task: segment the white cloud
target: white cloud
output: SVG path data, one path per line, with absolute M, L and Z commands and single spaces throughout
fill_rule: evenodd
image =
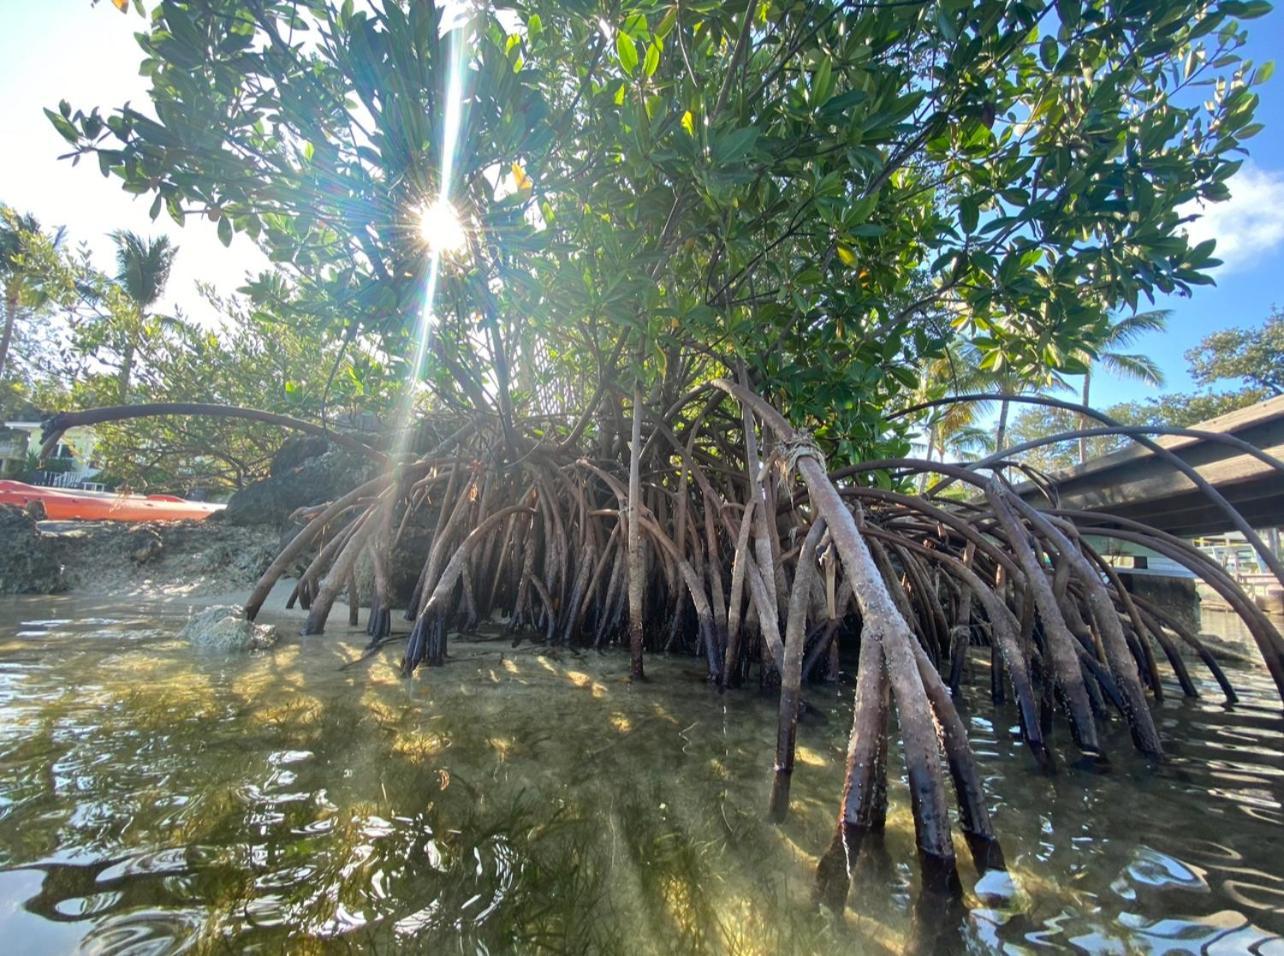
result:
M 1227 272 L 1248 267 L 1284 243 L 1284 172 L 1269 171 L 1247 164 L 1229 180 L 1231 199 L 1220 203 L 1188 203 L 1177 211 L 1184 216 L 1194 214 L 1200 217 L 1185 227 L 1192 243 L 1199 243 L 1211 238 L 1216 240 L 1215 256 L 1226 264 L 1218 271 Z

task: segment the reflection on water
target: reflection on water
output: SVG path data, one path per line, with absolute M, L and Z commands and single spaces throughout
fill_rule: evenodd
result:
M 840 785 L 851 691 L 812 689 L 807 696 L 825 716 L 803 725 L 790 820 L 782 829 L 764 823 L 775 734 L 772 704 L 743 691 L 719 699 L 702 684 L 698 662 L 655 660 L 646 686 L 628 684 L 626 658 L 510 648 L 506 641 L 454 642 L 451 664 L 401 682 L 390 658 L 343 671 L 338 666 L 356 656 L 364 635 L 289 640 L 253 657 L 206 656 L 174 639 L 180 613 L 43 598 L 0 603 L 0 936 L 7 951 L 64 952 L 85 948 L 104 953 L 299 948 L 483 952 L 897 952 L 922 932 L 911 927 L 917 890 L 907 793 L 894 785 L 886 849 L 863 856 L 842 924 L 808 903 L 815 856 L 828 845 Z M 1170 694 L 1157 715 L 1174 756 L 1158 768 L 1132 756 L 1125 730 L 1110 738 L 1111 769 L 1102 775 L 1065 766 L 1056 777 L 1039 776 L 1017 744 L 1014 713 L 993 710 L 983 696 L 989 676 L 972 674 L 970 729 L 1001 836 L 1021 893 L 1006 907 L 931 912 L 927 923 L 974 948 L 1072 946 L 1092 951 L 1284 952 L 1284 869 L 1278 862 L 1284 781 L 1280 710 L 1263 675 L 1232 670 L 1245 702 L 1230 712 L 1213 689 L 1193 704 Z

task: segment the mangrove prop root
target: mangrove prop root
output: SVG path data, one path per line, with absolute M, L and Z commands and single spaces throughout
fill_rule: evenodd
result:
M 865 839 L 872 834 L 881 834 L 885 826 L 887 803 L 886 766 L 889 688 L 881 643 L 862 634 L 852 730 L 849 738 L 841 809 L 833 841 L 819 862 L 816 877 L 816 895 L 819 901 L 837 913 L 845 906 L 851 878 Z
M 798 568 L 790 595 L 781 683 L 775 771 L 769 809 L 770 818 L 777 821 L 783 820 L 787 813 L 791 778 L 793 769 L 800 694 L 806 619 L 811 585 L 816 573 L 815 554 L 825 527 L 824 519 L 818 519 L 809 530 L 798 559 Z
M 1035 765 L 1049 771 L 1068 736 L 1089 755 L 1101 753 L 1098 723 L 1123 722 L 1140 752 L 1158 758 L 1164 750 L 1149 708 L 1171 688 L 1198 694 L 1195 667 L 1206 668 L 1231 704 L 1237 694 L 1210 649 L 1169 611 L 1135 595 L 1083 535 L 1140 543 L 1180 562 L 1222 595 L 1243 620 L 1284 697 L 1284 636 L 1230 575 L 1187 543 L 1126 518 L 1028 504 L 1011 493 L 999 461 L 971 467 L 908 458 L 862 463 L 828 473 L 817 444 L 750 388 L 742 369 L 738 378 L 712 381 L 657 409 L 639 384 L 625 392 L 604 384 L 593 412 L 550 441 L 547 426 L 475 416 L 448 422 L 431 454 L 399 460 L 338 499 L 298 512 L 299 528 L 250 593 L 244 614 L 253 620 L 277 581 L 303 567 L 289 600 L 306 611 L 305 633 L 321 634 L 336 598 L 347 591 L 350 624 L 358 610 L 354 582 L 368 565 L 374 574 L 364 626 L 370 656 L 392 644 L 392 611 L 406 604 L 393 581 L 414 583 L 400 668 L 405 675 L 447 662 L 449 635 L 502 619 L 515 638 L 570 648 L 621 649 L 634 679 L 644 676 L 645 656 L 665 650 L 699 657 L 716 691 L 752 683 L 780 691 L 769 816 L 779 821 L 788 811 L 804 685 L 838 677 L 839 651 L 858 648 L 850 738 L 834 836 L 816 871 L 816 898 L 841 910 L 857 859 L 880 844 L 887 813 L 888 754 L 896 733 L 909 782 L 918 853 L 926 882 L 954 898 L 959 886 L 950 822 L 953 807 L 977 870 L 1002 869 L 1001 820 L 992 820 L 957 703 L 986 680 L 995 707 L 1013 714 Z M 216 406 L 158 405 L 95 410 L 56 417 L 49 434 L 76 424 L 160 414 L 217 414 L 323 434 L 380 461 L 363 442 L 281 416 Z M 969 489 L 962 501 L 869 485 L 871 470 L 907 477 L 932 471 Z

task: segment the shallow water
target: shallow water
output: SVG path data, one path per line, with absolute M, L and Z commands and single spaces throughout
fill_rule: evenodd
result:
M 815 856 L 827 846 L 837 808 L 851 688 L 810 689 L 805 696 L 824 716 L 802 725 L 790 820 L 780 829 L 764 822 L 774 741 L 771 702 L 745 690 L 719 698 L 703 685 L 697 661 L 651 659 L 648 684 L 629 685 L 623 656 L 548 654 L 501 640 L 452 642 L 450 665 L 401 682 L 388 657 L 342 671 L 364 640 L 342 629 L 246 657 L 204 656 L 173 637 L 187 612 L 172 605 L 119 607 L 68 598 L 0 602 L 0 948 L 7 952 L 312 951 L 731 953 L 901 951 L 915 933 L 916 872 L 907 793 L 894 778 L 885 854 L 864 856 L 841 924 L 808 903 Z M 1157 713 L 1173 756 L 1159 767 L 1132 756 L 1126 732 L 1108 734 L 1112 764 L 1107 774 L 1063 765 L 1055 778 L 1038 774 L 1014 737 L 1014 712 L 989 707 L 985 671 L 973 673 L 966 717 L 1019 895 L 998 909 L 969 896 L 967 910 L 947 915 L 923 904 L 927 924 L 948 926 L 938 945 L 1019 951 L 1072 946 L 1091 951 L 1284 953 L 1283 719 L 1264 674 L 1241 666 L 1230 672 L 1244 703 L 1227 711 L 1211 684 L 1194 703 L 1170 694 Z

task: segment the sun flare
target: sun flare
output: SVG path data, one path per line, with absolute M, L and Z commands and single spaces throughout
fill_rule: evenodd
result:
M 442 198 L 424 206 L 419 215 L 419 235 L 431 252 L 438 254 L 447 254 L 459 252 L 466 246 L 467 238 L 463 224 L 455 207 L 447 200 Z

